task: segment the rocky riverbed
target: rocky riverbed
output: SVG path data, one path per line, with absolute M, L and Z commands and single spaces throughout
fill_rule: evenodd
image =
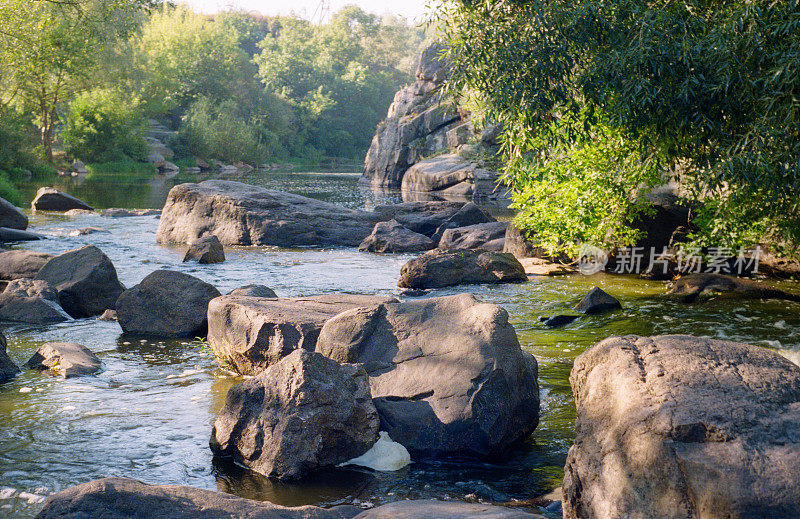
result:
M 776 350 L 796 360 L 800 349 L 800 304 L 792 301 L 724 299 L 692 305 L 664 297 L 666 283 L 599 274 L 591 277 L 581 276 L 533 278 L 524 283 L 456 286 L 432 291 L 422 298 L 471 293 L 480 300 L 503 307 L 523 349 L 538 358 L 541 405 L 539 426 L 529 438 L 502 455 L 480 460 L 461 457 L 416 460 L 399 472 L 379 472 L 353 467 L 324 470 L 299 483 L 275 481 L 212 457 L 207 441 L 231 385 L 242 380 L 216 363 L 209 346 L 191 336 L 172 340 L 122 334 L 118 322 L 81 318 L 49 326 L 9 325 L 9 356 L 20 366 L 45 342 L 74 342 L 86 345 L 102 362 L 102 372 L 86 377 L 63 379 L 29 369 L 0 387 L 0 412 L 6 419 L 0 433 L 0 515 L 29 518 L 41 508 L 41 498 L 76 484 L 107 476 L 130 477 L 157 484 L 176 484 L 226 492 L 282 505 L 353 505 L 362 509 L 405 498 L 449 499 L 500 504 L 515 501 L 528 502 L 528 510 L 546 513 L 530 500 L 560 485 L 568 450 L 574 439 L 575 408 L 568 379 L 574 358 L 607 336 L 682 333 L 745 342 Z M 154 270 L 166 268 L 197 277 L 225 293 L 245 284 L 267 284 L 281 299 L 340 293 L 379 295 L 404 301 L 421 300 L 404 296 L 396 285 L 403 265 L 418 254 L 369 254 L 352 247 L 281 249 L 276 247 L 226 246 L 224 263 L 206 265 L 182 260 L 187 246 L 155 244 L 159 220 L 152 215 L 117 219 L 85 214 L 66 216 L 48 213 L 30 215 L 31 228 L 48 238 L 23 245 L 27 249 L 55 255 L 90 244 L 102 250 L 114 264 L 121 283 L 130 289 Z M 325 179 L 319 176 L 296 177 L 293 181 L 261 179 L 263 186 L 285 188 L 354 209 L 371 209 L 372 199 L 356 190 L 355 177 Z M 609 313 L 585 315 L 561 328 L 548 329 L 538 317 L 567 313 L 595 285 L 622 301 L 622 308 Z M 109 232 L 73 236 L 74 230 L 89 227 L 103 228 Z M 781 281 L 780 289 L 797 292 L 797 284 Z M 87 201 L 94 207 L 105 206 L 101 198 Z

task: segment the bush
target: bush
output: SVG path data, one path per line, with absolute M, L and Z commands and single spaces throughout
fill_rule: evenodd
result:
M 29 167 L 36 161 L 32 149 L 36 142 L 33 132 L 33 128 L 26 120 L 24 115 L 12 110 L 0 108 L 0 170 L 8 171 L 13 168 L 24 168 Z
M 120 94 L 109 90 L 95 90 L 78 95 L 70 104 L 64 123 L 64 129 L 61 135 L 67 153 L 74 158 L 87 162 L 144 161 L 147 157 L 148 150 L 142 135 L 144 119 L 138 108 L 138 100 L 124 100 Z
M 7 172 L 0 170 L 0 196 L 14 205 L 20 206 L 22 197 L 20 193 L 12 183 Z

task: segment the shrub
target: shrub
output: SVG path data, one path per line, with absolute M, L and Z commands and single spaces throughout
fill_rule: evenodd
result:
M 64 123 L 64 128 L 61 135 L 66 150 L 69 155 L 85 162 L 109 162 L 129 160 L 140 161 L 146 160 L 148 150 L 142 135 L 144 119 L 138 108 L 138 100 L 126 100 L 116 92 L 108 90 L 95 90 L 78 95 L 70 104 Z

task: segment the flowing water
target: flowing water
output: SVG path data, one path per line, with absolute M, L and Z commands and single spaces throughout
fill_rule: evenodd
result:
M 535 279 L 523 284 L 495 286 L 467 286 L 433 292 L 437 296 L 466 291 L 508 309 L 522 346 L 540 360 L 541 423 L 533 435 L 501 459 L 482 461 L 459 459 L 418 461 L 396 473 L 377 473 L 361 468 L 341 468 L 320 473 L 299 484 L 280 483 L 212 458 L 208 443 L 212 424 L 235 377 L 221 369 L 201 342 L 194 340 L 155 341 L 122 335 L 117 323 L 85 319 L 47 327 L 8 325 L 9 355 L 21 366 L 44 341 L 68 341 L 86 344 L 103 362 L 104 370 L 96 376 L 64 380 L 29 370 L 0 387 L 0 517 L 33 517 L 47 494 L 99 477 L 122 476 L 160 484 L 179 484 L 217 490 L 285 505 L 350 503 L 366 507 L 409 497 L 494 501 L 527 500 L 559 486 L 566 454 L 573 437 L 574 410 L 568 378 L 574 357 L 608 335 L 685 333 L 747 342 L 778 350 L 798 362 L 800 354 L 800 303 L 722 301 L 690 306 L 663 300 L 664 283 L 599 274 L 589 277 L 581 276 Z M 400 268 L 413 255 L 378 255 L 345 248 L 288 250 L 268 247 L 228 247 L 226 263 L 214 265 L 181 264 L 183 248 L 159 246 L 154 242 L 158 221 L 155 217 L 105 218 L 95 215 L 72 217 L 34 214 L 30 227 L 49 238 L 20 247 L 57 254 L 89 243 L 98 246 L 111 258 L 123 283 L 130 288 L 155 268 L 182 270 L 217 286 L 223 293 L 243 284 L 260 283 L 271 287 L 282 297 L 338 292 L 397 295 L 396 283 Z M 109 176 L 64 180 L 57 186 L 98 207 L 161 207 L 173 181 Z M 247 177 L 247 181 L 360 209 L 398 197 L 363 193 L 356 185 L 357 176 L 340 174 L 271 174 Z M 537 317 L 566 311 L 594 285 L 621 299 L 624 309 L 610 314 L 585 317 L 561 329 L 544 329 Z M 98 226 L 110 232 L 70 237 L 71 229 Z M 800 286 L 785 281 L 783 287 L 800 292 Z

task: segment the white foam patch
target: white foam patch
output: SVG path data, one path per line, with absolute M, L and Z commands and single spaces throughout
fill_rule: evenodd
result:
M 384 472 L 400 470 L 411 463 L 411 458 L 407 449 L 402 445 L 392 440 L 387 433 L 383 431 L 379 433 L 379 438 L 369 451 L 358 457 L 350 460 L 341 465 L 356 465 L 365 467 Z

